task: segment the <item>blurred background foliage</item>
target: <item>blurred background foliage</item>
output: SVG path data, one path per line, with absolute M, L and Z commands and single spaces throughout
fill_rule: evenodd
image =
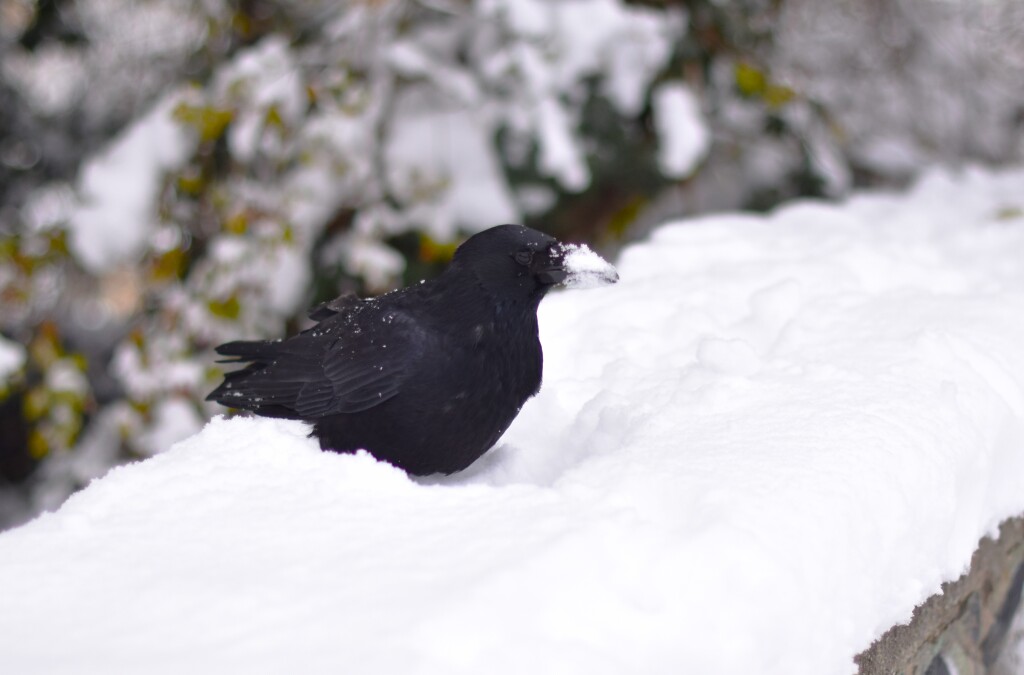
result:
M 794 196 L 839 197 L 856 187 L 899 187 L 930 163 L 1019 163 L 1024 149 L 1024 5 L 1014 0 L 836 0 L 766 0 L 647 2 L 616 0 L 281 0 L 0 0 L 0 528 L 51 506 L 116 463 L 157 453 L 196 431 L 219 408 L 201 400 L 222 374 L 210 349 L 223 340 L 279 336 L 305 326 L 304 309 L 347 290 L 373 294 L 438 273 L 464 235 L 503 222 L 522 222 L 568 239 L 588 241 L 609 253 L 668 218 L 734 208 L 765 209 Z

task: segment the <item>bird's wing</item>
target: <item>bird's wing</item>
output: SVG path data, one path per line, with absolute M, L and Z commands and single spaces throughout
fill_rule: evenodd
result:
M 371 408 L 395 396 L 414 371 L 431 338 L 413 316 L 399 310 L 385 310 L 380 312 L 364 312 L 343 328 L 344 332 L 331 347 L 320 364 L 319 375 L 303 387 L 296 401 L 296 410 L 306 416 L 314 417 L 332 413 L 351 413 Z
M 340 413 L 355 413 L 374 407 L 398 394 L 403 384 L 412 374 L 428 346 L 430 335 L 410 314 L 401 310 L 366 307 L 361 311 L 332 315 L 313 328 L 282 342 L 229 343 L 218 348 L 218 353 L 251 363 L 247 368 L 226 375 L 224 383 L 208 397 L 231 407 L 309 419 Z
M 337 314 L 352 310 L 362 300 L 354 293 L 349 291 L 334 299 L 324 302 L 309 310 L 307 316 L 311 319 L 317 321 L 322 321 L 331 317 Z

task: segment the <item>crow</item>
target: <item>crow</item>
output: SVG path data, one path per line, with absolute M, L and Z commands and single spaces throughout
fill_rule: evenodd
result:
M 349 453 L 361 449 L 414 475 L 449 474 L 465 469 L 494 445 L 541 383 L 543 359 L 536 312 L 543 297 L 554 285 L 583 286 L 613 283 L 619 278 L 613 267 L 583 246 L 566 245 L 541 232 L 519 225 L 500 225 L 474 235 L 459 246 L 446 270 L 439 277 L 368 300 L 347 294 L 312 309 L 309 315 L 317 324 L 283 341 L 233 341 L 215 348 L 230 363 L 249 364 L 226 375 L 224 381 L 206 399 L 264 416 L 309 421 L 322 449 Z

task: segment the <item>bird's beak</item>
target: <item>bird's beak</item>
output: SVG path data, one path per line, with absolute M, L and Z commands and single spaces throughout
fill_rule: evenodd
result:
M 565 244 L 558 242 L 548 247 L 546 258 L 537 271 L 536 276 L 541 283 L 548 285 L 560 284 L 567 288 L 590 288 L 615 283 L 619 280 L 618 274 L 614 267 L 583 244 Z

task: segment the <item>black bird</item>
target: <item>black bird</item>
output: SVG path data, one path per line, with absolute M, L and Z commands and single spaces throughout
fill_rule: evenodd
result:
M 218 346 L 216 352 L 248 366 L 226 375 L 223 383 L 206 398 L 230 407 L 248 410 L 264 416 L 311 421 L 322 448 L 345 453 L 362 449 L 413 474 L 452 473 L 466 468 L 492 446 L 509 426 L 525 402 L 539 390 L 542 377 L 542 354 L 536 312 L 541 300 L 555 284 L 582 286 L 616 282 L 615 269 L 584 247 L 563 244 L 545 234 L 523 226 L 501 225 L 475 235 L 459 246 L 449 267 L 435 279 L 365 300 L 347 294 L 313 309 L 308 316 L 319 323 L 284 341 L 235 341 Z

